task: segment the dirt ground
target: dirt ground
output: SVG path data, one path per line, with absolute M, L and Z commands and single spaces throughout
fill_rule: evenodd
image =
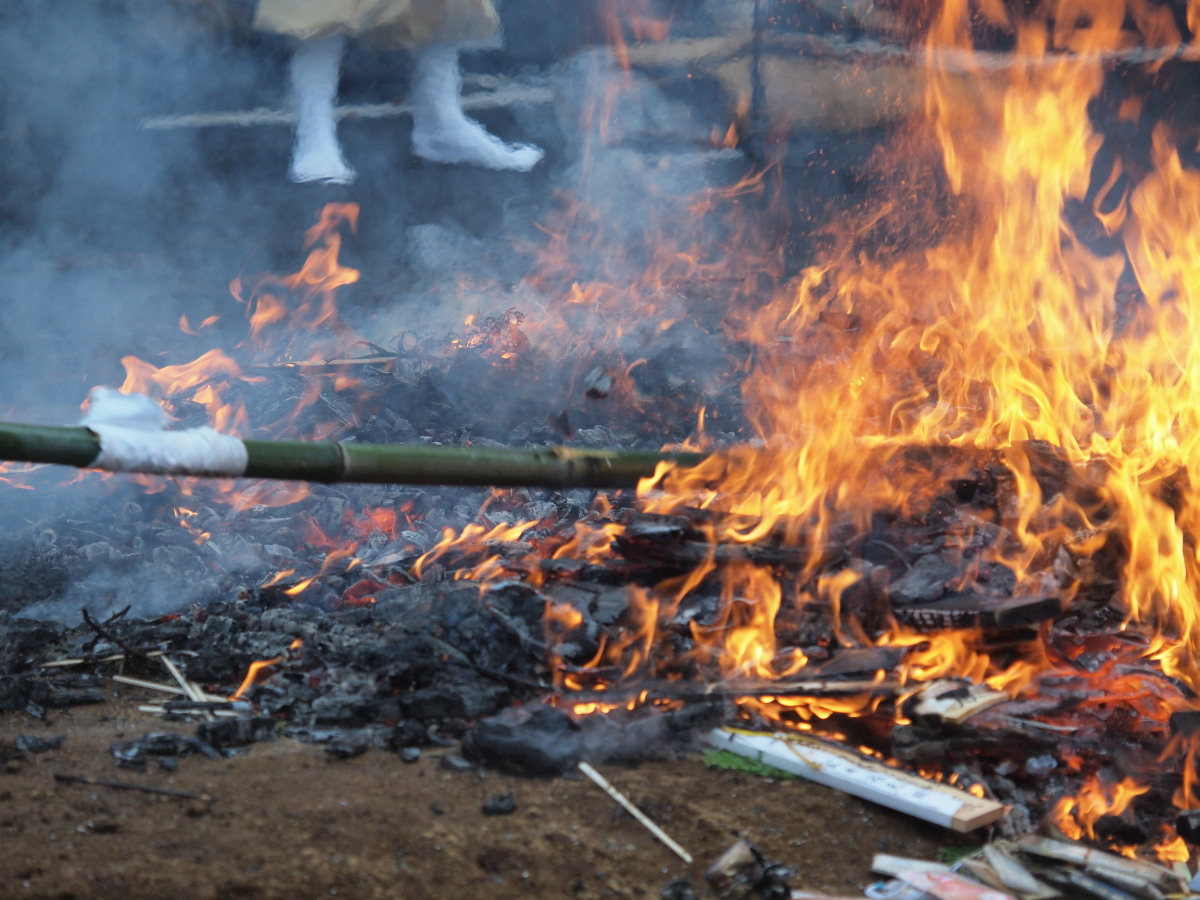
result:
M 185 758 L 174 773 L 152 764 L 143 772 L 118 768 L 108 749 L 114 741 L 156 731 L 192 732 L 187 724 L 163 722 L 137 710 L 137 694 L 126 692 L 103 704 L 54 713 L 42 722 L 18 712 L 0 717 L 0 816 L 0 898 L 291 898 L 540 898 L 659 897 L 669 882 L 690 877 L 704 897 L 703 871 L 739 837 L 754 843 L 769 860 L 798 867 L 792 888 L 855 895 L 869 882 L 871 854 L 879 851 L 932 858 L 941 847 L 964 843 L 963 838 L 808 782 L 772 780 L 708 769 L 698 757 L 632 767 L 603 766 L 606 775 L 696 858 L 687 866 L 590 782 L 581 778 L 525 779 L 478 770 L 452 772 L 441 760 L 450 750 L 426 750 L 414 764 L 377 749 L 350 760 L 335 760 L 319 747 L 286 740 L 252 746 L 246 755 L 228 759 Z M 56 773 L 202 793 L 206 802 L 55 780 Z M 17 736 L 66 737 L 62 749 L 13 757 Z M 517 807 L 508 815 L 484 815 L 485 802 L 510 791 Z

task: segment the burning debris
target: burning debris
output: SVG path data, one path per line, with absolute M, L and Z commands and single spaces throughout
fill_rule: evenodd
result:
M 694 854 L 598 773 L 596 765 L 688 752 L 701 739 L 958 831 L 989 827 L 995 842 L 953 871 L 885 859 L 886 896 L 1161 897 L 1181 892 L 1196 827 L 1197 604 L 1194 303 L 1200 185 L 1168 123 L 1146 124 L 1144 155 L 1121 151 L 1107 133 L 1139 123 L 1144 73 L 1177 80 L 1195 52 L 1169 5 L 1101 3 L 1084 18 L 1066 4 L 935 4 L 717 4 L 753 14 L 735 40 L 672 42 L 667 20 L 619 19 L 615 52 L 584 54 L 557 74 L 563 84 L 587 70 L 583 101 L 561 103 L 581 145 L 577 187 L 548 206 L 528 270 L 510 282 L 468 265 L 484 240 L 467 235 L 448 249 L 427 224 L 412 248 L 414 272 L 471 310 L 441 332 L 389 328 L 402 313 L 348 311 L 340 299 L 361 277 L 339 257 L 360 229 L 357 203 L 328 203 L 304 239 L 309 259 L 293 276 L 240 276 L 231 287 L 248 327 L 232 352 L 214 346 L 188 363 L 126 356 L 120 393 L 96 400 L 80 427 L 0 427 L 4 458 L 141 473 L 136 479 L 90 475 L 63 487 L 54 471 L 6 466 L 5 601 L 0 610 L 0 712 L 34 717 L 104 700 L 112 682 L 162 695 L 144 713 L 195 725 L 194 736 L 154 731 L 112 744 L 117 763 L 148 774 L 192 754 L 215 759 L 285 736 L 320 745 L 333 766 L 384 751 L 414 765 L 436 747 L 443 766 L 554 777 L 583 772 L 686 863 Z M 844 174 L 864 192 L 833 206 L 838 231 L 815 224 L 809 153 L 771 146 L 809 116 L 789 49 L 814 41 L 860 72 L 892 133 Z M 636 67 L 659 71 L 683 59 L 744 102 L 732 126 L 701 137 Z M 744 843 L 710 867 L 706 884 L 720 896 L 789 897 L 794 874 Z M 328 121 L 335 172 L 292 161 L 296 180 L 350 180 Z M 495 791 L 477 805 L 488 815 L 520 815 L 514 794 Z M 656 134 L 685 149 L 659 160 L 643 146 Z M 206 340 L 212 319 L 180 321 L 188 338 Z M 751 160 L 734 150 L 740 129 L 757 143 Z M 1059 839 L 1082 840 L 1138 858 L 1126 859 Z M 340 45 L 322 61 L 336 81 Z

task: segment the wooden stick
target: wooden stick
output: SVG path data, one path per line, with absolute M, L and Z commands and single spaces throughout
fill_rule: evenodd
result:
M 890 854 L 877 853 L 873 857 L 871 867 L 872 872 L 898 879 L 903 872 L 920 872 L 924 871 L 947 872 L 951 871 L 949 866 L 942 863 L 892 855 Z
M 190 696 L 183 688 L 175 685 L 155 682 L 122 675 L 113 675 L 112 680 L 119 683 L 159 692 L 185 696 Z M 227 704 L 231 702 L 226 698 L 201 691 L 203 701 L 207 703 L 223 703 Z
M 54 777 L 56 781 L 63 783 L 72 783 L 102 787 L 118 790 L 129 790 L 206 802 L 211 802 L 212 798 L 206 795 L 148 785 L 100 780 L 89 777 L 55 773 Z
M 1178 876 L 1167 868 L 1145 860 L 1127 858 L 1086 846 L 1034 835 L 1025 835 L 1016 842 L 1015 847 L 1023 853 L 1080 866 L 1098 877 L 1114 882 L 1124 888 L 1136 890 L 1147 885 L 1166 891 L 1180 891 L 1183 886 Z
M 561 697 L 566 701 L 574 703 L 620 703 L 632 697 L 646 696 L 646 700 L 674 700 L 697 701 L 712 699 L 751 697 L 799 698 L 810 697 L 877 696 L 894 696 L 902 690 L 902 684 L 893 681 L 818 679 L 817 680 L 744 683 L 726 682 L 706 685 L 678 682 L 642 681 L 605 690 L 564 692 Z M 587 674 L 582 672 L 572 670 L 572 674 Z
M 161 683 L 120 675 L 114 675 L 112 681 L 127 685 L 164 693 L 187 696 L 187 692 L 181 687 L 174 685 Z
M 264 107 L 248 110 L 150 117 L 143 120 L 140 127 L 146 130 L 162 130 L 237 126 L 241 127 L 265 125 L 290 126 L 297 122 L 297 113 L 290 109 L 272 109 Z M 547 104 L 554 99 L 554 92 L 548 88 L 515 86 L 469 94 L 462 98 L 461 107 L 467 111 L 485 109 Z M 410 102 L 339 106 L 333 113 L 338 121 L 349 118 L 358 119 L 394 118 L 410 114 L 413 108 Z
M 206 707 L 202 709 L 192 708 L 172 708 L 165 704 L 142 704 L 136 708 L 140 711 L 159 716 L 173 716 L 177 717 L 203 715 L 207 718 L 238 718 L 244 714 L 229 707 L 223 708 L 218 707 L 214 708 Z
M 62 668 L 73 667 L 93 663 L 100 663 L 119 662 L 128 658 L 126 653 L 112 654 L 101 657 L 78 657 L 55 660 L 39 664 L 38 668 Z M 156 658 L 164 655 L 165 651 L 157 650 L 146 652 L 145 657 L 149 659 Z
M 188 680 L 168 656 L 164 656 L 162 660 L 172 677 L 176 679 L 185 694 L 192 700 L 198 702 L 202 702 L 203 698 L 202 691 Z
M 622 794 L 603 776 L 587 762 L 582 761 L 577 764 L 579 770 L 603 790 L 655 836 L 659 840 L 681 858 L 685 862 L 689 864 L 693 863 L 693 857 L 677 843 L 660 827 L 655 823 Z
M 195 702 L 206 703 L 206 696 L 201 689 L 185 677 L 168 655 L 163 655 L 162 660 L 170 674 L 174 677 L 189 699 Z M 208 721 L 215 721 L 216 717 L 210 712 L 204 712 L 203 717 Z

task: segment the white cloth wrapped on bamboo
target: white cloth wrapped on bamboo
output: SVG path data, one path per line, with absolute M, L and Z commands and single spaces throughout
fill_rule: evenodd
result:
M 236 477 L 243 475 L 248 463 L 248 453 L 241 440 L 204 426 L 177 431 L 165 431 L 168 419 L 161 406 L 143 394 L 125 394 L 111 388 L 97 387 L 90 392 L 88 411 L 80 423 L 98 436 L 101 450 L 90 466 L 116 472 L 136 472 L 154 474 L 208 475 Z

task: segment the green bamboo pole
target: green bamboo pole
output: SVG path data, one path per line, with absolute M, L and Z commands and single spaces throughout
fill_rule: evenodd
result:
M 359 443 L 243 440 L 249 459 L 243 476 L 250 478 L 336 482 L 512 487 L 589 488 L 626 488 L 653 474 L 660 463 L 692 468 L 705 458 L 704 454 L 689 452 L 672 453 L 631 450 L 593 450 L 556 446 L 532 449 Z M 101 450 L 99 437 L 83 426 L 46 426 L 0 423 L 0 460 L 90 467 Z M 175 475 L 203 475 L 207 473 L 176 471 Z

